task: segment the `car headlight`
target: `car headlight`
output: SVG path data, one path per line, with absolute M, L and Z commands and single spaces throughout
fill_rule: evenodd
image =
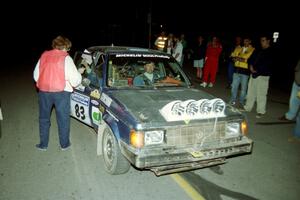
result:
M 232 123 L 228 123 L 226 127 L 225 133 L 226 137 L 235 137 L 239 136 L 241 132 L 240 123 L 236 122 Z
M 236 137 L 242 134 L 243 135 L 247 135 L 248 133 L 248 124 L 245 119 L 244 121 L 240 122 L 236 122 L 228 123 L 226 127 L 225 136 L 228 137 Z
M 145 144 L 146 145 L 150 145 L 159 144 L 163 143 L 164 139 L 164 131 L 162 130 L 156 130 L 152 131 L 146 131 L 145 134 L 144 138 Z
M 164 141 L 164 131 L 162 130 L 144 131 L 146 132 L 138 131 L 132 129 L 130 132 L 130 143 L 133 147 L 137 148 L 141 148 L 148 145 L 162 144 Z

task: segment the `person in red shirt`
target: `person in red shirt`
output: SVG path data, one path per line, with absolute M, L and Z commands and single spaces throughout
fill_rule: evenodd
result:
M 215 36 L 211 39 L 213 40 L 209 43 L 208 44 L 206 51 L 205 64 L 204 63 L 203 82 L 199 85 L 203 87 L 209 86 L 207 87 L 213 87 L 214 83 L 215 83 L 216 75 L 218 69 L 219 57 L 222 51 L 222 46 L 219 41 L 219 39 Z
M 70 131 L 70 95 L 74 87 L 78 86 L 81 82 L 82 78 L 80 72 L 78 72 L 74 63 L 68 52 L 70 49 L 72 44 L 68 38 L 61 36 L 57 36 L 52 42 L 52 50 L 43 52 L 34 70 L 33 75 L 38 90 L 39 106 L 39 127 L 40 143 L 36 145 L 36 148 L 43 151 L 47 150 L 49 138 L 49 131 L 51 123 L 50 116 L 51 118 L 51 111 L 53 106 L 55 107 L 58 127 L 60 146 L 63 151 L 69 148 L 71 144 L 69 139 Z

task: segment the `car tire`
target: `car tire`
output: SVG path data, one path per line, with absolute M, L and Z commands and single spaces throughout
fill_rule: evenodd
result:
M 121 152 L 117 141 L 114 135 L 110 129 L 109 127 L 106 127 L 103 133 L 102 146 L 103 157 L 105 169 L 109 174 L 115 175 L 119 174 L 123 174 L 129 171 L 130 167 L 130 165 L 129 161 L 125 158 Z

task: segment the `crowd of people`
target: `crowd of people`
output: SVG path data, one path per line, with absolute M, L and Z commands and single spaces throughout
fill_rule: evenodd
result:
M 256 118 L 262 118 L 266 114 L 267 100 L 270 79 L 275 66 L 276 55 L 272 46 L 272 37 L 268 34 L 263 34 L 258 38 L 252 38 L 248 35 L 237 35 L 234 41 L 227 50 L 228 56 L 224 51 L 221 40 L 215 35 L 205 38 L 204 35 L 198 35 L 194 44 L 188 46 L 184 37 L 179 37 L 169 34 L 164 41 L 167 45 L 162 50 L 174 56 L 180 65 L 183 67 L 183 58 L 188 58 L 192 60 L 193 66 L 196 70 L 196 78 L 201 81 L 200 86 L 204 88 L 208 87 L 210 88 L 214 86 L 221 58 L 227 61 L 227 79 L 228 83 L 227 88 L 231 88 L 230 99 L 228 103 L 244 112 L 250 112 L 256 103 Z M 290 107 L 288 112 L 284 116 L 277 118 L 282 121 L 296 121 L 297 123 L 292 140 L 300 142 L 300 117 L 299 113 L 300 99 L 300 76 L 300 60 L 295 70 L 295 80 L 292 89 L 290 100 Z M 259 44 L 255 46 L 252 43 L 252 39 L 259 39 Z M 158 43 L 156 39 L 155 45 Z
M 46 51 L 42 54 L 34 70 L 33 75 L 38 90 L 39 104 L 39 131 L 40 141 L 36 146 L 37 149 L 45 151 L 48 147 L 51 110 L 54 104 L 55 105 L 58 127 L 59 140 L 61 149 L 66 150 L 71 146 L 70 137 L 70 95 L 74 87 L 78 86 L 82 80 L 81 74 L 83 74 L 86 69 L 82 67 L 77 69 L 72 59 L 68 53 L 72 45 L 71 41 L 67 37 L 59 36 L 52 40 L 52 50 Z M 267 35 L 260 36 L 260 46 L 256 47 L 252 46 L 252 39 L 248 36 L 241 37 L 237 35 L 235 42 L 228 58 L 228 82 L 231 89 L 231 97 L 229 103 L 242 111 L 251 112 L 256 102 L 256 117 L 260 118 L 264 116 L 266 112 L 267 97 L 269 86 L 269 81 L 272 74 L 272 69 L 274 62 L 274 55 L 271 44 L 271 38 Z M 169 34 L 167 38 L 163 32 L 155 42 L 157 49 L 168 53 L 173 56 L 183 68 L 184 58 L 193 59 L 193 67 L 197 70 L 196 77 L 202 80 L 201 87 L 213 87 L 215 83 L 219 63 L 219 59 L 223 49 L 220 40 L 217 36 L 213 36 L 206 42 L 202 35 L 197 36 L 196 45 L 189 51 L 187 51 L 187 44 L 184 34 L 178 35 Z M 293 136 L 288 140 L 291 142 L 300 142 L 300 116 L 299 112 L 300 102 L 300 59 L 295 68 L 295 77 L 291 92 L 289 104 L 289 110 L 278 120 L 287 121 L 296 121 L 296 125 L 293 132 Z M 133 80 L 135 85 L 144 85 L 154 81 L 158 78 L 153 75 L 154 63 L 147 63 L 145 66 L 145 73 Z

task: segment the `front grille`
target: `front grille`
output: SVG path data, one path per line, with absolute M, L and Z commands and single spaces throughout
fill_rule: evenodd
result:
M 172 145 L 181 146 L 186 145 L 201 144 L 215 142 L 220 140 L 220 138 L 224 138 L 225 134 L 225 132 L 226 122 L 218 122 L 216 123 L 212 122 L 209 122 L 205 123 L 200 124 L 202 125 L 192 126 L 181 126 L 171 127 L 166 130 L 166 141 L 167 145 L 174 146 Z

